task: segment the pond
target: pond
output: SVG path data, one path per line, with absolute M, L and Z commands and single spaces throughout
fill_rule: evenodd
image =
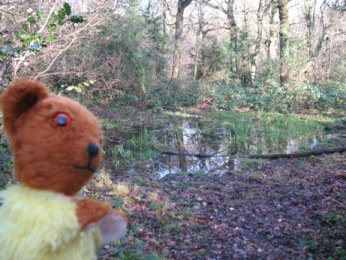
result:
M 168 174 L 186 173 L 191 174 L 203 174 L 208 173 L 223 174 L 237 171 L 242 165 L 242 160 L 233 157 L 252 154 L 290 153 L 311 150 L 327 138 L 324 125 L 319 122 L 281 115 L 273 114 L 260 115 L 256 114 L 245 114 L 226 112 L 216 112 L 203 115 L 184 114 L 184 115 L 174 114 L 155 116 L 151 120 L 135 126 L 123 134 L 124 142 L 120 145 L 113 145 L 110 153 L 111 161 L 115 166 L 117 172 L 140 172 L 153 174 L 158 178 L 162 178 Z M 175 154 L 165 154 L 161 152 L 167 152 Z M 214 157 L 205 158 L 211 155 Z M 194 154 L 200 156 L 190 156 Z

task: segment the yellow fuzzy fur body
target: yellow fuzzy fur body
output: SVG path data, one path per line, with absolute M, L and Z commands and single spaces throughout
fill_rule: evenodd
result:
M 47 260 L 64 259 L 83 260 L 96 259 L 95 253 L 102 243 L 101 234 L 98 227 L 89 227 L 81 232 L 76 213 L 76 203 L 70 198 L 55 192 L 49 191 L 36 190 L 19 185 L 13 185 L 0 193 L 0 260 Z

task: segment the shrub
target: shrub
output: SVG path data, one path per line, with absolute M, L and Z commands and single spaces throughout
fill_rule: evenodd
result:
M 5 187 L 11 177 L 11 173 L 13 168 L 13 164 L 12 157 L 9 151 L 7 143 L 1 128 L 1 121 L 0 123 L 0 189 Z

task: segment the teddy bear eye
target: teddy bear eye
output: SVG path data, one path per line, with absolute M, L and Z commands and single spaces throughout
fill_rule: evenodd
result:
M 69 125 L 71 124 L 71 120 L 69 116 L 67 114 L 63 113 L 60 113 L 56 115 L 54 119 L 54 123 L 58 126 L 64 127 Z

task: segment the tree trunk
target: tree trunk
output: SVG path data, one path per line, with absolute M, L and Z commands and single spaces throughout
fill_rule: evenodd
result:
M 275 1 L 271 1 L 270 6 L 271 12 L 270 10 L 269 25 L 269 38 L 270 39 L 266 40 L 267 52 L 267 59 L 274 59 L 274 52 L 273 48 L 274 36 L 274 28 L 273 30 L 274 25 L 274 21 L 275 15 L 277 11 L 277 2 Z
M 280 42 L 279 46 L 280 52 L 280 85 L 281 87 L 285 85 L 288 81 L 288 73 L 286 65 L 287 57 L 288 38 L 289 30 L 288 9 L 288 0 L 278 0 L 278 5 L 280 24 L 279 42 Z
M 315 0 L 311 3 L 309 2 L 305 4 L 305 12 L 304 14 L 306 22 L 307 28 L 307 44 L 309 53 L 309 57 L 311 60 L 314 56 L 313 43 L 313 35 L 315 28 L 315 14 L 316 4 L 317 0 Z
M 163 35 L 166 35 L 167 33 L 167 19 L 166 8 L 163 8 L 162 17 L 162 31 Z
M 217 4 L 210 3 L 214 1 L 204 0 L 202 0 L 202 4 L 203 3 L 212 8 L 219 10 L 224 13 L 227 17 L 228 28 L 229 32 L 229 41 L 230 39 L 229 48 L 229 57 L 229 67 L 230 71 L 236 74 L 239 70 L 238 57 L 238 29 L 235 18 L 234 11 L 234 4 L 235 0 L 224 0 L 226 1 L 222 2 L 227 4 L 227 8 L 224 8 L 222 3 L 217 1 L 216 2 Z
M 176 18 L 175 25 L 175 43 L 173 57 L 172 74 L 172 78 L 170 79 L 174 80 L 178 79 L 179 75 L 180 67 L 181 52 L 182 44 L 182 36 L 183 28 L 184 14 L 185 8 L 193 1 L 191 0 L 179 0 L 178 3 Z
M 203 36 L 204 18 L 204 13 L 203 8 L 201 3 L 199 3 L 198 8 L 198 29 L 196 34 L 195 53 L 194 62 L 194 66 L 193 79 L 196 80 L 198 76 L 198 67 L 200 54 L 200 50 L 202 43 Z
M 229 26 L 230 40 L 230 49 L 231 53 L 230 58 L 230 70 L 235 73 L 238 71 L 238 57 L 237 59 L 238 51 L 238 30 L 234 14 L 234 0 L 228 0 L 227 3 L 227 17 Z
M 254 53 L 251 56 L 251 75 L 252 81 L 255 79 L 257 71 L 257 61 L 256 63 L 257 56 L 260 52 L 261 42 L 262 42 L 263 28 L 263 22 L 262 3 L 263 5 L 262 0 L 260 0 L 259 3 L 257 13 L 257 36 L 256 40 Z

